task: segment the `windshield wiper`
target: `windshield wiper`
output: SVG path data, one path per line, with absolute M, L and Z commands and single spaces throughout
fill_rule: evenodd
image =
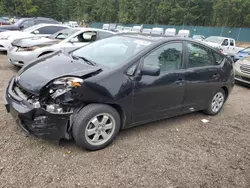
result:
M 86 63 L 93 66 L 96 66 L 96 63 L 87 59 L 84 57 L 76 56 L 72 54 L 72 57 L 77 60 L 81 59 Z

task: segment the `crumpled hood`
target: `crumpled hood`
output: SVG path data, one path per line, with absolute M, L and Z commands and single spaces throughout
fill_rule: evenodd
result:
M 27 38 L 14 40 L 12 43 L 13 46 L 23 47 L 27 47 L 38 46 L 44 45 L 48 46 L 56 44 L 62 41 L 54 39 L 52 39 L 45 37 L 38 37 L 34 36 L 36 37 L 31 37 Z
M 4 31 L 6 32 L 1 32 L 0 34 L 0 38 L 12 37 L 17 38 L 27 37 L 30 36 L 28 37 L 33 36 L 29 33 L 20 31 Z
M 97 66 L 93 66 L 86 64 L 80 60 L 74 60 L 69 56 L 64 54 L 59 51 L 43 58 L 40 58 L 28 65 L 23 67 L 18 73 L 16 80 L 17 84 L 19 85 L 28 91 L 34 94 L 39 94 L 40 90 L 46 85 L 54 79 L 66 76 L 73 76 L 82 77 L 87 75 L 101 70 L 101 68 Z

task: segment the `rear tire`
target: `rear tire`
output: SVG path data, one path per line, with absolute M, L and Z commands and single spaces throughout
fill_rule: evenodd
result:
M 225 91 L 223 89 L 219 89 L 213 96 L 209 103 L 208 107 L 204 111 L 205 114 L 215 116 L 213 115 L 217 115 L 221 110 L 222 109 L 226 99 Z
M 99 150 L 104 148 L 108 146 L 114 140 L 120 129 L 121 122 L 119 113 L 112 107 L 108 105 L 102 104 L 89 104 L 82 109 L 75 117 L 72 130 L 73 137 L 77 145 L 88 150 L 93 151 Z

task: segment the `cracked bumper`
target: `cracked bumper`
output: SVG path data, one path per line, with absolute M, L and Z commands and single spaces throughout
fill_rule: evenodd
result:
M 56 114 L 51 113 L 42 108 L 35 108 L 30 104 L 26 101 L 23 100 L 18 96 L 14 93 L 12 89 L 14 80 L 12 79 L 5 93 L 4 100 L 6 109 L 13 117 L 18 123 L 21 128 L 26 132 L 34 135 L 44 139 L 55 140 L 59 140 L 63 138 L 69 139 L 68 132 L 68 126 L 70 122 L 70 117 L 72 113 L 68 113 Z

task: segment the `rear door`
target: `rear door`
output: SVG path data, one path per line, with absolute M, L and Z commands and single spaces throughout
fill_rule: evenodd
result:
M 189 42 L 185 44 L 187 44 L 187 52 L 188 66 L 187 71 L 185 76 L 186 82 L 186 90 L 184 102 L 184 106 L 183 110 L 186 114 L 186 112 L 195 111 L 204 109 L 208 102 L 216 91 L 220 86 L 221 82 L 221 66 L 223 57 L 218 54 L 205 46 L 197 43 Z
M 151 76 L 143 75 L 135 81 L 133 104 L 133 108 L 132 113 L 133 123 L 139 123 L 162 118 L 167 117 L 173 116 L 179 114 L 182 107 L 183 99 L 185 91 L 185 86 L 186 84 L 184 79 L 185 75 L 184 63 L 183 46 L 183 42 L 171 42 L 163 45 L 147 54 L 141 61 L 141 66 L 159 66 L 161 70 L 160 76 Z

